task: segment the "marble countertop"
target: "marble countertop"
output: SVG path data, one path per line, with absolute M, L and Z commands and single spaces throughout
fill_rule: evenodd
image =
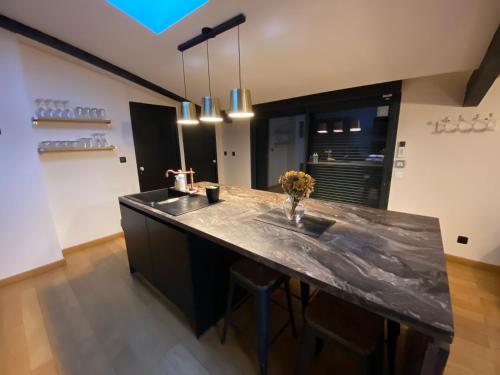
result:
M 281 208 L 285 195 L 251 189 L 221 186 L 220 197 L 224 202 L 179 216 L 172 216 L 154 208 L 125 197 L 119 197 L 120 202 L 143 211 L 155 217 L 206 238 L 325 290 L 346 300 L 416 329 L 439 340 L 451 342 L 454 332 L 446 266 L 438 218 L 402 213 L 347 204 L 308 199 L 304 201 L 307 214 L 335 220 L 335 224 L 317 238 L 255 220 L 257 216 L 274 208 Z

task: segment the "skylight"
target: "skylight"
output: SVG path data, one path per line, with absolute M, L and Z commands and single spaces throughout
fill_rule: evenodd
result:
M 199 8 L 207 3 L 210 0 L 143 0 L 139 1 L 135 0 L 106 0 L 111 4 L 142 25 L 157 34 L 161 33 Z

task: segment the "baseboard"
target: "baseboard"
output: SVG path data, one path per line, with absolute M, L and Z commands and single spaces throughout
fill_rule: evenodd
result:
M 462 264 L 467 266 L 476 268 L 486 270 L 491 272 L 500 273 L 500 266 L 486 263 L 461 257 L 454 255 L 449 254 L 445 254 L 447 260 Z
M 90 241 L 73 246 L 66 248 L 62 249 L 63 256 L 82 250 L 86 248 L 106 242 L 114 239 L 122 237 L 124 235 L 123 232 L 119 232 L 114 234 L 103 237 Z
M 67 263 L 64 257 L 71 253 L 73 253 L 95 245 L 109 241 L 124 236 L 123 232 L 119 232 L 114 234 L 99 238 L 94 240 L 70 247 L 66 248 L 62 250 L 63 259 L 26 271 L 0 280 L 0 287 L 26 279 L 43 273 L 58 267 L 64 266 Z
M 20 273 L 0 280 L 0 287 L 17 282 L 39 275 L 51 270 L 65 265 L 67 261 L 63 258 L 54 262 L 49 263 L 45 265 Z

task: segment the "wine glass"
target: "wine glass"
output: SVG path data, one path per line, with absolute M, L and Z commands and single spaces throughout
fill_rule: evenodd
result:
M 74 114 L 75 118 L 80 119 L 84 118 L 83 117 L 83 107 L 79 106 L 78 106 L 73 109 Z
M 106 119 L 106 113 L 104 109 L 103 108 L 99 108 L 101 109 L 98 109 L 98 118 L 103 120 Z
M 84 107 L 83 110 L 82 114 L 82 118 L 86 119 L 90 119 L 90 116 L 91 108 L 87 107 Z
M 63 110 L 61 107 L 62 101 L 60 100 L 54 100 L 54 106 L 55 108 L 53 112 L 53 117 L 56 118 L 62 118 L 63 116 Z
M 101 147 L 101 133 L 95 133 L 91 135 L 92 137 L 92 147 L 97 147 L 95 148 Z
M 68 104 L 69 102 L 68 100 L 64 100 L 63 102 L 62 100 L 63 106 L 63 118 L 70 119 L 74 118 L 75 116 L 72 110 L 68 108 Z
M 50 118 L 54 117 L 53 116 L 53 110 L 51 106 L 52 100 L 50 99 L 44 99 L 43 101 L 45 104 L 44 110 L 42 112 L 43 117 Z
M 96 108 L 91 108 L 90 113 L 90 118 L 93 119 L 98 119 L 99 117 L 98 113 L 98 109 Z
M 109 144 L 106 138 L 106 134 L 102 133 L 100 135 L 101 147 L 107 147 Z
M 44 108 L 43 106 L 43 102 L 44 100 L 40 98 L 39 98 L 35 100 L 35 102 L 37 107 L 35 115 L 37 119 L 43 117 Z

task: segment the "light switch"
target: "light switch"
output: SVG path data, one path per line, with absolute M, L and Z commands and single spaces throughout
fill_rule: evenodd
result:
M 404 158 L 406 155 L 406 141 L 401 141 L 398 143 L 397 156 L 399 158 Z
M 396 160 L 395 163 L 395 168 L 405 168 L 406 164 L 406 161 L 404 160 Z

